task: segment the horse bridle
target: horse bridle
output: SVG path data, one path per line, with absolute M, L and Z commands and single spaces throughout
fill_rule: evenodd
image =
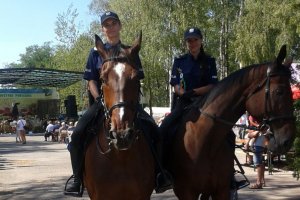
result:
M 114 141 L 115 139 L 111 133 L 109 131 L 111 124 L 111 117 L 113 110 L 118 108 L 127 107 L 134 111 L 135 111 L 134 120 L 135 121 L 137 117 L 137 110 L 139 102 L 137 100 L 136 104 L 131 104 L 125 101 L 114 103 L 109 109 L 106 105 L 104 97 L 103 88 L 103 83 L 101 83 L 100 96 L 99 100 L 98 100 L 101 105 L 101 106 L 103 109 L 105 119 L 103 120 L 110 125 L 107 128 L 104 124 L 104 133 L 109 145 L 109 147 L 106 151 L 102 150 L 98 140 L 95 141 L 97 141 L 97 145 L 98 151 L 102 154 L 106 154 L 110 152 L 111 150 L 111 148 L 110 148 L 113 143 L 113 139 Z M 111 61 L 120 62 L 125 62 L 129 60 L 127 57 L 113 56 L 115 57 L 106 58 L 108 59 L 103 60 L 102 65 L 107 62 Z
M 263 125 L 265 125 L 270 126 L 270 122 L 271 123 L 278 120 L 293 120 L 296 118 L 292 115 L 285 115 L 275 116 L 271 116 L 270 112 L 268 109 L 268 102 L 270 102 L 270 81 L 271 77 L 282 76 L 290 76 L 290 74 L 288 73 L 271 73 L 271 68 L 272 67 L 268 66 L 267 73 L 267 75 L 265 79 L 261 85 L 266 84 L 265 91 L 265 100 L 264 104 L 265 110 L 265 115 L 263 119 Z M 248 99 L 250 97 L 249 95 Z
M 270 111 L 268 109 L 268 103 L 270 99 L 270 79 L 273 77 L 284 75 L 285 76 L 290 76 L 290 74 L 288 73 L 271 73 L 271 68 L 272 67 L 268 66 L 266 78 L 245 98 L 248 99 L 261 89 L 264 85 L 266 85 L 265 90 L 265 98 L 264 107 L 265 111 L 264 113 L 265 115 L 262 121 L 263 121 L 261 127 L 266 126 L 270 128 L 270 124 L 275 121 L 280 120 L 295 120 L 295 117 L 292 115 L 285 115 L 275 116 L 275 117 L 270 115 Z M 204 112 L 200 109 L 201 114 L 208 117 L 221 122 L 224 124 L 247 129 L 252 130 L 260 130 L 259 128 L 251 126 L 240 125 L 238 124 L 232 123 L 217 116 Z
M 110 117 L 114 109 L 124 107 L 128 107 L 132 109 L 135 109 L 127 102 L 120 102 L 116 103 L 108 109 L 104 101 L 103 89 L 102 85 L 104 84 L 102 82 L 101 87 L 101 91 L 100 100 L 102 105 L 104 109 L 105 118 L 108 120 L 110 120 L 111 117 Z M 103 60 L 102 63 L 102 65 L 107 62 L 111 61 L 116 62 L 124 62 L 129 61 L 129 58 L 125 56 L 114 56 Z M 134 108 L 137 108 L 138 102 L 137 102 L 135 106 L 137 106 Z

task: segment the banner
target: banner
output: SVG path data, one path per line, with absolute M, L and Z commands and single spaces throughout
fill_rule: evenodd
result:
M 0 117 L 3 118 L 7 118 L 11 117 L 12 109 L 13 106 L 17 103 L 18 110 L 20 115 L 35 115 L 37 112 L 37 104 L 39 100 L 51 100 L 55 99 L 59 100 L 59 96 L 58 92 L 54 89 L 0 89 Z

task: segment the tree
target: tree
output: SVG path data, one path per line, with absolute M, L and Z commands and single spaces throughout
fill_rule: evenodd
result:
M 183 34 L 187 27 L 196 26 L 200 28 L 204 36 L 204 42 L 205 50 L 214 57 L 216 57 L 219 76 L 220 80 L 233 71 L 243 66 L 273 59 L 281 45 L 286 42 L 291 49 L 295 58 L 299 54 L 300 13 L 296 10 L 300 8 L 300 3 L 293 1 L 284 0 L 283 2 L 278 0 L 267 1 L 221 0 L 208 0 L 204 1 L 190 0 L 186 1 L 174 0 L 155 0 L 151 1 L 143 0 L 131 0 L 127 1 L 115 0 L 93 0 L 90 6 L 91 12 L 101 16 L 103 10 L 112 10 L 118 13 L 123 25 L 122 38 L 122 42 L 129 44 L 141 28 L 143 31 L 143 45 L 140 53 L 146 76 L 143 87 L 150 104 L 158 106 L 167 106 L 169 99 L 169 72 L 172 65 L 172 61 L 174 57 L 185 52 L 185 48 L 182 41 Z
M 263 62 L 274 58 L 280 48 L 283 44 L 287 44 L 290 49 L 294 48 L 295 51 L 300 51 L 295 48 L 299 46 L 299 14 L 296 10 L 300 7 L 300 3 L 286 0 L 283 1 L 275 0 L 270 1 L 245 1 L 243 8 L 242 14 L 235 24 L 235 33 L 236 37 L 234 43 L 237 60 L 241 63 L 242 66 L 260 62 Z
M 81 34 L 72 46 L 72 49 L 67 49 L 62 46 L 58 48 L 55 55 L 54 60 L 56 64 L 56 69 L 75 71 L 83 71 L 85 66 L 89 51 L 93 45 L 93 41 L 89 35 Z M 76 96 L 77 103 L 79 110 L 83 110 L 86 106 L 85 97 L 86 88 L 85 81 L 81 80 L 83 81 L 72 85 L 59 91 L 61 99 L 66 99 L 68 95 L 72 94 Z
M 57 36 L 56 37 L 57 40 L 62 44 L 69 48 L 74 44 L 77 39 L 79 35 L 78 25 L 75 23 L 78 16 L 78 14 L 77 9 L 73 9 L 73 5 L 71 4 L 65 13 L 59 14 L 58 15 L 57 20 L 55 24 L 56 24 L 55 32 Z
M 47 66 L 51 66 L 52 60 L 54 53 L 54 48 L 49 45 L 52 43 L 48 42 L 45 42 L 43 46 L 34 45 L 27 47 L 26 50 L 25 54 L 20 54 L 20 66 L 28 67 L 33 68 L 44 68 Z

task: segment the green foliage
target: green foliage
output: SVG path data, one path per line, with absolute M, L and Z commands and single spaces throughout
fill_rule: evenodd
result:
M 293 105 L 295 110 L 300 111 L 300 100 L 299 99 L 295 101 Z
M 105 10 L 112 10 L 118 13 L 123 26 L 122 35 L 122 41 L 126 43 L 131 43 L 133 37 L 137 34 L 139 30 L 143 30 L 143 46 L 140 53 L 146 77 L 144 81 L 143 88 L 150 105 L 161 106 L 169 106 L 169 93 L 170 89 L 169 82 L 169 75 L 174 57 L 179 55 L 185 53 L 186 49 L 184 45 L 183 36 L 184 31 L 189 27 L 197 26 L 203 31 L 205 50 L 214 57 L 221 54 L 222 56 L 218 61 L 220 76 L 223 77 L 229 73 L 229 65 L 235 63 L 235 57 L 229 55 L 232 55 L 229 41 L 233 36 L 231 23 L 236 17 L 239 10 L 239 2 L 226 0 L 222 1 L 202 1 L 192 0 L 186 1 L 168 0 L 158 1 L 136 0 L 124 1 L 120 0 L 98 1 L 94 0 L 92 4 L 105 5 Z M 93 10 L 93 12 L 102 10 L 97 6 Z M 236 64 L 231 69 L 237 69 Z M 221 45 L 218 41 L 222 41 Z
M 295 11 L 295 7 L 299 7 L 299 0 L 298 3 L 286 0 L 282 1 L 276 0 L 270 1 L 245 1 L 244 9 L 242 11 L 242 15 L 235 23 L 235 38 L 234 45 L 236 50 L 235 53 L 238 60 L 243 66 L 256 63 L 268 61 L 274 58 L 280 48 L 283 44 L 287 44 L 290 49 L 295 48 L 295 44 L 299 44 L 299 13 Z M 298 19 L 294 16 L 298 16 Z
M 21 66 L 25 67 L 36 68 L 46 68 L 44 67 L 49 66 L 52 64 L 52 60 L 54 55 L 54 48 L 50 46 L 50 42 L 45 42 L 44 45 L 41 46 L 35 45 L 30 46 L 26 48 L 26 53 L 24 54 L 20 54 L 21 60 L 20 58 L 21 64 Z
M 64 45 L 68 47 L 72 46 L 76 41 L 79 35 L 79 31 L 75 22 L 76 22 L 76 19 L 78 16 L 77 8 L 73 9 L 73 5 L 71 4 L 65 13 L 59 14 L 57 18 L 55 32 L 57 36 L 56 39 Z
M 293 148 L 295 152 L 293 156 L 293 157 L 289 163 L 290 163 L 290 167 L 295 170 L 294 171 L 293 175 L 298 181 L 300 177 L 299 175 L 300 171 L 300 100 L 298 100 L 294 102 L 294 114 L 296 118 L 296 137 L 294 141 Z
M 296 179 L 297 177 L 297 180 L 299 180 L 300 166 L 300 121 L 297 121 L 297 133 L 294 143 L 294 148 L 295 152 L 294 157 L 292 164 L 292 168 L 294 169 L 294 173 L 293 174 Z
M 169 74 L 174 57 L 186 51 L 183 40 L 183 33 L 189 26 L 196 26 L 200 28 L 204 36 L 205 51 L 217 58 L 218 71 L 220 79 L 224 78 L 231 72 L 243 66 L 260 62 L 268 61 L 274 58 L 282 44 L 287 44 L 296 59 L 300 54 L 300 14 L 299 10 L 300 4 L 299 0 L 294 1 L 284 0 L 259 1 L 229 0 L 206 0 L 202 1 L 196 0 L 181 1 L 177 0 L 130 0 L 126 1 L 120 0 L 90 0 L 90 11 L 98 19 L 90 24 L 90 30 L 80 33 L 80 26 L 77 22 L 78 12 L 72 5 L 63 13 L 58 15 L 55 31 L 59 44 L 52 48 L 48 42 L 40 47 L 36 45 L 28 47 L 25 54 L 21 55 L 21 65 L 10 63 L 9 67 L 27 66 L 80 71 L 84 70 L 89 50 L 94 44 L 94 33 L 100 34 L 100 16 L 104 10 L 112 10 L 118 13 L 122 23 L 122 43 L 131 44 L 139 31 L 143 30 L 143 42 L 140 54 L 146 77 L 143 81 L 143 92 L 148 104 L 154 106 L 169 106 Z M 80 82 L 60 91 L 60 96 L 62 100 L 69 94 L 76 94 L 77 102 L 80 110 L 85 107 L 85 82 Z

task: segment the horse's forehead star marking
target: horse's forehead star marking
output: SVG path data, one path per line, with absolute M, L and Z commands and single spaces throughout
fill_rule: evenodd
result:
M 121 86 L 122 76 L 125 71 L 125 65 L 122 63 L 118 63 L 114 68 L 114 70 L 118 77 L 119 83 L 120 88 Z M 120 109 L 119 113 L 119 117 L 122 121 L 122 119 L 124 115 L 124 108 L 120 108 L 119 111 Z M 123 94 L 121 91 L 120 96 L 119 102 L 123 102 L 123 95 L 121 94 Z
M 119 77 L 120 80 L 122 76 L 122 75 L 125 71 L 125 65 L 122 63 L 118 63 L 114 68 L 114 70 Z
M 120 120 L 122 120 L 124 115 L 124 107 L 121 107 L 119 112 L 119 116 Z

